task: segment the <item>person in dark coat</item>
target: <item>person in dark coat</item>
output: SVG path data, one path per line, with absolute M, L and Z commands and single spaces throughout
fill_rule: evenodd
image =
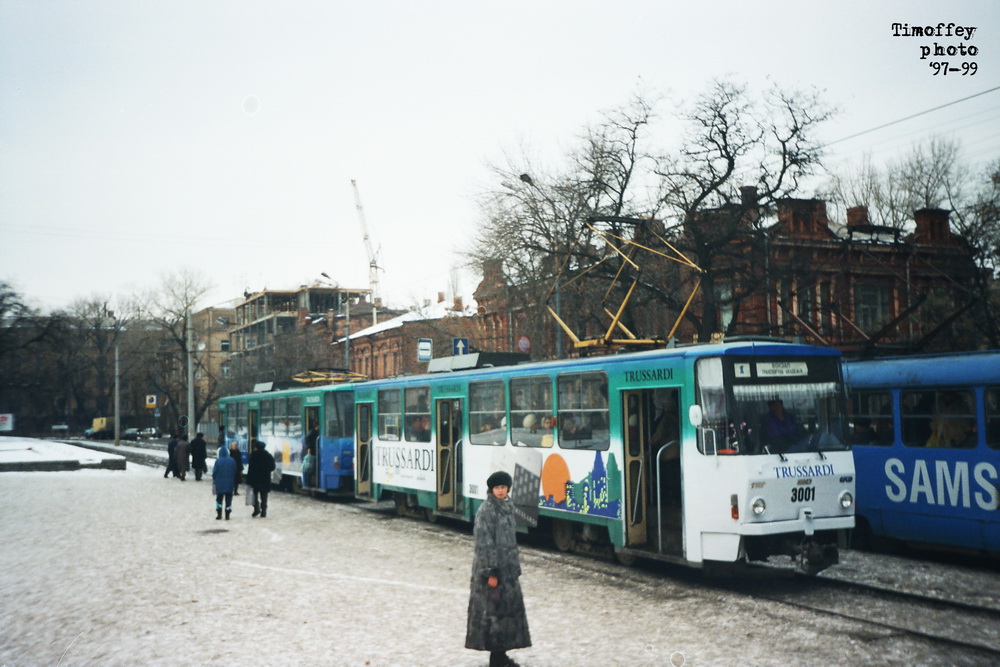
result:
M 467 625 L 466 649 L 490 651 L 490 667 L 517 667 L 516 663 L 505 654 L 507 650 L 532 646 L 519 578 L 521 573 L 516 536 L 516 525 L 512 503 L 507 496 L 513 480 L 508 473 L 500 471 L 492 474 L 487 481 L 488 492 L 486 501 L 480 506 L 475 519 L 474 534 L 474 555 L 471 578 Z
M 238 489 L 239 485 L 243 482 L 243 471 L 244 467 L 242 458 L 242 454 L 236 441 L 233 441 L 230 446 L 229 453 L 231 458 L 235 461 L 236 467 L 236 474 L 233 493 L 236 496 L 240 495 Z
M 212 475 L 216 498 L 217 520 L 222 519 L 223 506 L 222 502 L 225 498 L 225 519 L 229 520 L 231 515 L 233 491 L 235 484 L 236 468 L 235 461 L 230 457 L 227 449 L 223 446 L 219 448 L 218 457 L 213 467 Z
M 204 434 L 199 432 L 190 444 L 191 459 L 196 481 L 200 481 L 203 474 L 207 472 L 207 467 L 206 463 L 207 455 L 207 444 L 204 438 Z
M 176 433 L 171 432 L 170 438 L 167 445 L 167 463 L 164 478 L 167 478 L 170 473 L 173 473 L 174 477 L 177 477 L 176 460 L 176 449 L 178 441 Z
M 254 442 L 253 450 L 249 457 L 246 478 L 247 484 L 253 488 L 253 505 L 254 509 L 252 517 L 267 518 L 268 497 L 271 481 L 271 473 L 276 469 L 274 458 L 267 450 L 264 442 L 258 440 Z
M 182 481 L 186 481 L 186 476 L 190 463 L 190 444 L 187 439 L 187 435 L 182 433 L 177 442 L 175 454 L 176 464 L 176 474 Z

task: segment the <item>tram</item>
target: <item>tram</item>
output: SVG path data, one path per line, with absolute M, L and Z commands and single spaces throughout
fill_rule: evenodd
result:
M 493 470 L 507 470 L 514 480 L 511 492 L 519 522 L 528 530 L 548 532 L 559 549 L 608 549 L 625 563 L 641 556 L 699 567 L 766 560 L 775 555 L 791 556 L 807 572 L 817 572 L 838 560 L 837 538 L 854 525 L 854 462 L 844 438 L 845 402 L 838 351 L 773 341 L 746 341 L 692 346 L 608 356 L 469 369 L 278 393 L 275 400 L 286 400 L 283 416 L 308 421 L 307 406 L 315 405 L 319 422 L 328 423 L 327 406 L 353 402 L 353 458 L 345 456 L 347 439 L 324 436 L 319 465 L 330 471 L 329 456 L 340 456 L 342 480 L 349 459 L 355 497 L 374 500 L 394 498 L 401 513 L 472 521 L 486 495 L 485 480 Z M 266 442 L 263 417 L 265 394 L 224 399 L 226 430 L 243 443 L 257 429 Z M 285 454 L 283 474 L 294 474 L 296 445 L 290 428 L 276 449 Z
M 844 377 L 849 389 L 850 436 L 858 475 L 857 527 L 853 536 L 854 543 L 867 548 L 889 546 L 901 542 L 928 544 L 996 554 L 1000 551 L 1000 514 L 998 510 L 1000 474 L 1000 350 L 845 361 Z
M 354 423 L 353 392 L 348 384 L 262 392 L 219 399 L 220 430 L 224 435 L 226 446 L 236 443 L 246 463 L 248 459 L 250 445 L 255 440 L 263 441 L 274 457 L 276 466 L 271 482 L 283 488 L 295 490 L 303 489 L 331 494 L 349 494 L 353 493 Z M 315 447 L 316 464 L 312 479 L 303 479 L 302 462 L 308 447 Z

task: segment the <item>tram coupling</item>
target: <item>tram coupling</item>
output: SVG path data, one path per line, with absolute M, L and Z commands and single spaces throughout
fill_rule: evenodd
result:
M 796 557 L 799 568 L 807 574 L 814 575 L 832 565 L 839 563 L 839 552 L 836 544 L 819 542 L 809 539 L 800 543 Z

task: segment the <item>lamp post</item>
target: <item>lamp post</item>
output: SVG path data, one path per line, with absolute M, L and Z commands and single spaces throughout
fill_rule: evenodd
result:
M 346 371 L 350 373 L 350 295 L 345 291 L 341 289 L 340 296 L 344 299 L 345 317 L 345 345 L 344 362 Z M 329 281 L 330 286 L 339 289 L 339 285 L 325 272 L 321 272 L 321 276 L 325 278 Z M 373 318 L 374 316 L 374 308 L 373 310 Z

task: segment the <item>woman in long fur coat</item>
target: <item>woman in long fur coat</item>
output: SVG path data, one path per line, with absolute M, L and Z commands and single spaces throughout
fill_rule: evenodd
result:
M 490 667 L 517 667 L 506 654 L 507 650 L 528 647 L 532 644 L 519 579 L 521 573 L 516 536 L 516 527 L 512 504 L 507 495 L 512 483 L 511 475 L 501 471 L 492 474 L 487 481 L 488 490 L 487 499 L 477 511 L 474 529 L 475 546 L 468 613 L 466 648 L 490 652 Z

